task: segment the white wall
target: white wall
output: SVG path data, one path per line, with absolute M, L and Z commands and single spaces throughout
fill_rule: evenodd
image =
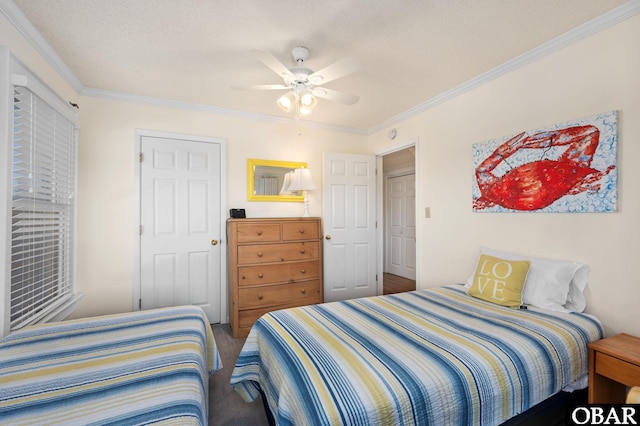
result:
M 321 189 L 323 152 L 344 152 L 361 153 L 366 151 L 366 136 L 325 130 L 314 127 L 306 127 L 293 121 L 288 123 L 268 120 L 249 120 L 235 116 L 188 110 L 181 110 L 135 103 L 84 97 L 80 99 L 82 122 L 80 134 L 79 175 L 78 281 L 80 290 L 84 296 L 72 318 L 106 313 L 130 311 L 132 305 L 134 244 L 136 225 L 134 214 L 135 183 L 134 174 L 135 163 L 134 136 L 135 129 L 141 129 L 222 138 L 226 140 L 227 195 L 226 208 L 245 208 L 249 217 L 285 217 L 300 216 L 303 212 L 303 203 L 281 202 L 247 202 L 247 158 L 306 162 L 312 171 L 316 186 Z M 310 212 L 312 216 L 321 216 L 321 190 L 310 192 Z
M 638 193 L 640 170 L 636 163 L 640 157 L 640 15 L 597 34 L 396 125 L 399 137 L 419 137 L 420 148 L 418 189 L 421 204 L 418 208 L 422 259 L 419 285 L 424 288 L 448 283 L 465 281 L 471 272 L 481 245 L 537 256 L 579 261 L 590 265 L 590 278 L 587 290 L 588 310 L 602 320 L 608 333 L 625 332 L 640 335 L 640 277 L 635 270 L 640 261 L 640 197 Z M 471 144 L 506 136 L 611 110 L 619 110 L 618 157 L 618 213 L 592 214 L 508 213 L 472 213 L 471 190 L 474 177 Z M 390 144 L 386 136 L 387 128 L 370 137 L 370 150 L 377 151 Z M 431 219 L 425 219 L 423 213 L 426 206 L 431 207 Z

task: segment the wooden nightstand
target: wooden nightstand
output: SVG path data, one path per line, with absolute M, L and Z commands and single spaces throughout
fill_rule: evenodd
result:
M 605 403 L 624 403 L 628 386 L 640 386 L 640 338 L 623 333 L 588 344 L 589 352 L 589 371 L 588 402 L 600 404 Z

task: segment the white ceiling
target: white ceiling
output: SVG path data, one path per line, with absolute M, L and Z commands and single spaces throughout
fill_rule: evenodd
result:
M 620 0 L 267 0 L 15 0 L 15 4 L 42 35 L 78 80 L 85 95 L 110 92 L 156 98 L 243 112 L 289 117 L 276 106 L 275 101 L 281 92 L 271 91 L 256 92 L 233 90 L 233 85 L 278 84 L 283 81 L 250 53 L 251 49 L 267 49 L 288 66 L 294 65 L 290 55 L 292 47 L 303 44 L 312 52 L 305 65 L 315 71 L 347 56 L 354 56 L 364 66 L 361 72 L 328 83 L 326 87 L 360 96 L 359 102 L 351 107 L 321 99 L 309 120 L 365 133 L 458 87 L 554 40 L 628 1 Z

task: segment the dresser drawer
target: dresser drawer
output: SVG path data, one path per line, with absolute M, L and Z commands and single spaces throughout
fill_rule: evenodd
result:
M 311 261 L 264 265 L 240 267 L 238 269 L 238 285 L 243 286 L 250 285 L 274 283 L 292 282 L 320 277 L 320 265 L 316 259 Z
M 299 243 L 265 244 L 247 245 L 237 247 L 237 261 L 239 265 L 243 265 L 302 260 L 317 259 L 319 255 L 319 242 L 301 242 Z
M 241 328 L 245 328 L 250 329 L 257 320 L 263 315 L 269 312 L 276 310 L 284 309 L 293 307 L 304 306 L 300 301 L 295 301 L 297 302 L 288 303 L 276 306 L 251 309 L 243 310 L 239 311 L 239 319 L 238 323 Z M 313 304 L 320 303 L 323 301 L 319 298 L 314 300 L 312 299 L 305 299 L 306 304 Z
M 312 280 L 304 282 L 257 287 L 239 288 L 238 291 L 239 309 L 248 309 L 260 307 L 270 307 L 292 303 L 299 305 L 306 305 L 321 300 L 321 286 L 319 280 Z
M 612 356 L 597 352 L 595 360 L 595 369 L 596 373 L 628 386 L 637 386 L 640 382 L 640 366 L 633 364 Z
M 259 308 L 239 311 L 239 319 L 238 323 L 240 328 L 249 328 L 263 315 L 268 312 L 272 311 L 274 309 L 270 307 Z
M 294 222 L 290 223 L 282 223 L 282 237 L 283 241 L 309 240 L 307 239 L 316 240 L 319 238 L 319 231 L 317 222 Z
M 262 242 L 276 242 L 280 241 L 280 223 L 237 223 L 237 243 Z

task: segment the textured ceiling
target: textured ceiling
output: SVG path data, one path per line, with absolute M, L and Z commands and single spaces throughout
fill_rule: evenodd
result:
M 274 103 L 280 92 L 235 91 L 230 86 L 281 83 L 281 78 L 250 54 L 251 49 L 267 49 L 288 66 L 294 65 L 290 55 L 291 48 L 301 44 L 312 52 L 304 66 L 317 70 L 350 55 L 361 61 L 363 69 L 357 73 L 328 83 L 326 87 L 360 96 L 359 102 L 351 107 L 321 99 L 309 120 L 358 130 L 364 132 L 587 22 L 627 1 L 621 0 L 332 0 L 325 1 L 248 0 L 14 0 L 16 4 L 62 59 L 85 88 L 151 97 L 240 111 L 287 117 Z

